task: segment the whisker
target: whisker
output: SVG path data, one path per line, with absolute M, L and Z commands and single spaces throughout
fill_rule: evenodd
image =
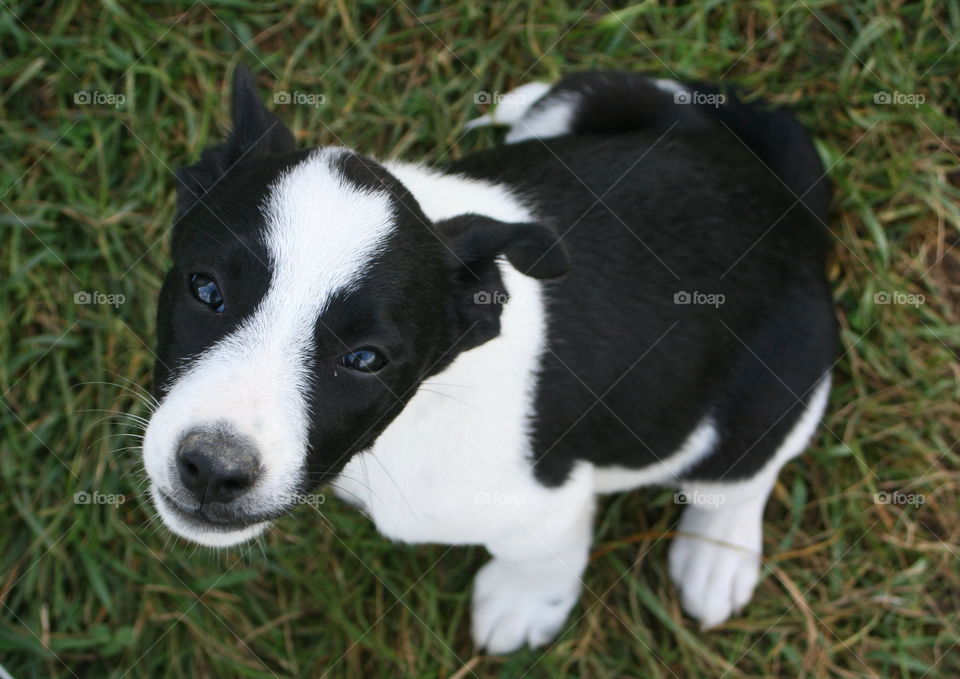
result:
M 145 438 L 143 435 L 130 432 L 122 432 L 106 435 L 96 440 L 90 447 L 92 448 L 104 440 L 121 437 L 131 437 L 135 439 L 140 439 L 141 441 Z
M 311 507 L 315 512 L 323 521 L 334 534 L 336 534 L 336 528 L 332 522 L 317 506 L 311 505 Z
M 113 387 L 126 391 L 136 397 L 140 402 L 146 406 L 151 413 L 155 411 L 159 406 L 159 402 L 148 392 L 138 390 L 122 384 L 104 381 L 88 381 L 75 384 L 71 388 L 77 388 L 90 385 L 97 385 Z
M 145 426 L 149 423 L 149 419 L 127 412 L 104 409 L 83 409 L 74 412 L 81 413 L 108 413 L 113 416 L 129 418 L 130 419 L 141 423 Z
M 346 497 L 339 498 L 344 501 L 349 502 L 349 498 L 354 498 L 361 508 L 365 508 L 366 503 L 363 498 L 359 496 L 355 493 L 343 487 L 331 482 L 327 482 L 327 486 L 338 491 Z M 367 489 L 367 490 L 373 498 L 379 498 L 378 494 L 371 488 L 365 484 L 358 482 L 357 483 L 361 486 Z
M 337 475 L 336 479 L 342 478 L 349 481 L 356 483 L 364 488 L 369 491 L 374 491 L 368 485 L 359 479 L 353 477 L 341 472 Z M 326 485 L 329 485 L 333 487 L 339 487 L 333 482 L 326 482 Z
M 470 408 L 479 411 L 477 407 L 472 404 L 450 395 L 439 391 L 428 389 L 422 387 L 417 391 L 421 391 L 437 395 L 443 396 Z
M 127 479 L 138 473 L 140 470 L 135 467 L 120 475 L 122 479 Z M 137 483 L 141 485 L 138 485 L 138 489 L 142 489 L 142 483 L 146 480 L 138 480 L 134 479 Z
M 393 484 L 413 517 L 415 517 L 419 521 L 418 515 L 414 512 L 413 507 L 405 495 L 402 489 L 387 468 L 375 455 L 370 455 L 381 467 L 387 476 Z
M 114 377 L 122 380 L 126 382 L 128 386 L 127 388 L 139 394 L 153 402 L 155 405 L 159 406 L 159 402 L 148 389 L 138 382 L 120 374 L 107 370 L 106 372 Z
M 421 385 L 433 386 L 442 387 L 454 387 L 475 390 L 476 392 L 480 388 L 472 385 L 455 384 L 451 383 L 444 383 L 429 381 L 423 381 Z
M 127 422 L 119 422 L 114 426 L 134 426 L 138 427 L 142 431 L 146 432 L 146 427 L 144 424 L 134 421 Z M 99 419 L 91 423 L 90 427 L 92 428 L 104 422 L 109 421 L 118 416 L 110 415 Z

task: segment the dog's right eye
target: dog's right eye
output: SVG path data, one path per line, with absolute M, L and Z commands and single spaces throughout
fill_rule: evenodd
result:
M 194 296 L 201 302 L 205 304 L 218 313 L 222 313 L 224 309 L 223 299 L 217 283 L 207 275 L 200 273 L 196 273 L 191 276 L 191 289 Z
M 385 366 L 388 361 L 384 356 L 375 350 L 370 348 L 364 348 L 352 351 L 341 357 L 340 362 L 343 365 L 359 372 L 373 373 L 378 371 Z

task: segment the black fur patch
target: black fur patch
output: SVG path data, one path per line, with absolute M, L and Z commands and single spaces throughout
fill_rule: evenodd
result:
M 504 146 L 454 163 L 450 170 L 514 186 L 558 232 L 571 260 L 569 275 L 548 285 L 548 349 L 543 358 L 533 426 L 533 458 L 539 478 L 551 487 L 563 483 L 577 460 L 642 469 L 671 455 L 706 414 L 717 422 L 720 440 L 716 451 L 687 474 L 688 479 L 737 481 L 753 474 L 772 456 L 799 416 L 812 388 L 831 366 L 837 350 L 836 324 L 824 274 L 826 201 L 829 193 L 810 140 L 788 113 L 766 111 L 761 103 L 745 104 L 736 98 L 730 109 L 675 105 L 672 96 L 638 75 L 587 73 L 566 77 L 554 91 L 580 92 L 571 135 Z M 800 204 L 794 195 L 808 191 Z

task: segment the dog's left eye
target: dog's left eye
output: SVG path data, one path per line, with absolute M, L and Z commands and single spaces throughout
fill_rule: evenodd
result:
M 195 297 L 200 301 L 205 304 L 218 313 L 224 312 L 224 305 L 222 295 L 216 282 L 211 278 L 204 274 L 196 273 L 191 276 L 191 289 Z
M 340 363 L 349 368 L 362 372 L 376 372 L 383 368 L 387 363 L 387 359 L 375 350 L 368 348 L 362 348 L 348 353 L 341 357 Z

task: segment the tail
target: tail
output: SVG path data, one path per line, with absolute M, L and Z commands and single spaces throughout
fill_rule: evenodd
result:
M 701 82 L 679 83 L 630 73 L 593 71 L 568 75 L 551 87 L 541 83 L 530 83 L 500 97 L 501 102 L 493 112 L 469 123 L 468 127 L 484 125 L 506 125 L 511 127 L 505 142 L 514 143 L 534 138 L 546 138 L 568 134 L 615 134 L 641 130 L 670 131 L 714 130 L 731 134 L 755 154 L 821 222 L 826 223 L 831 195 L 830 184 L 809 135 L 788 110 L 774 107 L 761 100 L 744 101 L 744 90 L 733 86 L 720 87 Z

